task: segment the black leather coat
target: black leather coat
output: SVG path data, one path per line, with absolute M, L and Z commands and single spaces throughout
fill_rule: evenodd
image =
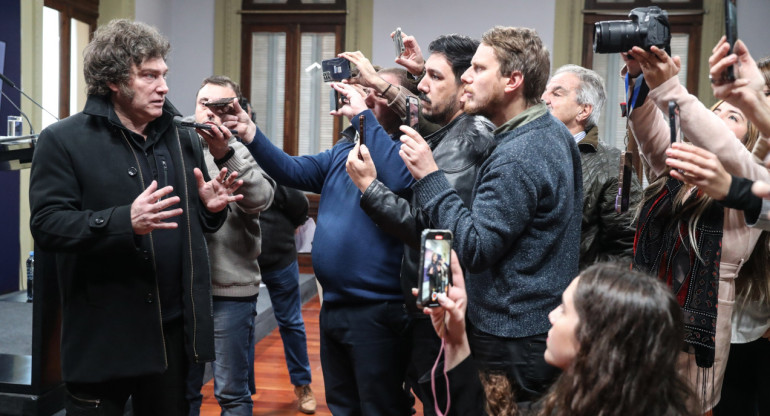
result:
M 439 169 L 443 171 L 451 185 L 457 190 L 459 196 L 467 206 L 471 205 L 473 188 L 479 168 L 495 147 L 493 132 L 495 126 L 483 117 L 473 116 L 463 113 L 447 125 L 425 138 L 432 150 L 433 156 Z M 411 288 L 416 287 L 419 275 L 420 237 L 423 229 L 432 227 L 426 214 L 420 210 L 413 207 L 409 201 L 396 195 L 380 182 L 375 180 L 362 196 L 360 206 L 381 229 L 405 242 L 405 253 L 402 261 L 401 274 L 401 283 L 409 313 L 423 315 L 416 307 L 416 297 L 412 295 Z
M 633 253 L 633 244 L 635 232 L 634 215 L 641 196 L 641 188 L 636 174 L 632 176 L 629 209 L 624 213 L 618 214 L 615 210 L 615 201 L 618 191 L 618 179 L 621 150 L 607 146 L 598 140 L 598 127 L 592 127 L 578 144 L 582 163 L 584 200 L 580 252 L 580 270 L 600 261 L 620 261 L 630 264 Z

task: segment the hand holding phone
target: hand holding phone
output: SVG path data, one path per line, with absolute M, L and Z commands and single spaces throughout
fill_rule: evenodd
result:
M 422 265 L 419 269 L 417 284 L 418 293 L 416 302 L 418 308 L 439 306 L 437 299 L 439 293 L 447 294 L 449 287 L 452 283 L 452 274 L 450 264 L 450 257 L 452 242 L 452 235 L 451 230 L 424 229 L 421 236 L 421 257 Z

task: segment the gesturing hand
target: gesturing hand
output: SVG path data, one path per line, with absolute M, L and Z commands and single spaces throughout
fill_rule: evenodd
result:
M 376 168 L 366 145 L 361 146 L 359 142 L 354 147 L 349 153 L 346 165 L 346 170 L 354 183 L 363 194 L 376 178 L 377 175 Z
M 418 132 L 408 126 L 402 125 L 399 129 L 406 134 L 399 137 L 402 143 L 399 154 L 404 161 L 408 169 L 415 179 L 419 180 L 431 173 L 438 170 L 430 148 L 427 143 Z
M 237 180 L 238 172 L 232 172 L 228 177 L 227 172 L 227 168 L 222 168 L 217 176 L 208 182 L 206 182 L 200 169 L 194 168 L 194 174 L 196 178 L 199 195 L 207 210 L 213 213 L 219 212 L 227 206 L 231 202 L 239 201 L 245 197 L 241 194 L 237 195 L 232 195 L 244 182 L 241 180 Z
M 167 219 L 182 214 L 183 210 L 180 208 L 166 211 L 165 209 L 180 202 L 180 198 L 176 196 L 164 199 L 161 199 L 173 191 L 173 187 L 167 186 L 161 189 L 157 190 L 157 181 L 153 180 L 151 184 L 132 202 L 130 210 L 131 222 L 134 233 L 138 235 L 144 235 L 156 229 L 173 229 L 178 227 L 177 223 L 171 222 L 163 222 Z

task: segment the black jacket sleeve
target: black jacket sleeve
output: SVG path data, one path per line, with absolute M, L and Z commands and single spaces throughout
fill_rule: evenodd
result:
M 381 182 L 375 179 L 366 190 L 360 199 L 360 206 L 373 221 L 385 232 L 399 239 L 412 248 L 419 250 L 420 242 L 420 233 L 422 229 L 427 228 L 428 220 L 426 215 L 421 211 L 413 207 L 407 199 L 401 197 L 393 192 Z

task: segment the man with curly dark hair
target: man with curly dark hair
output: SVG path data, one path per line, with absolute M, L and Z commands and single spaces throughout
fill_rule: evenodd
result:
M 242 183 L 237 173 L 221 169 L 214 180 L 209 180 L 198 135 L 191 129 L 177 128 L 172 119 L 180 114 L 166 99 L 166 57 L 170 44 L 157 30 L 145 24 L 117 19 L 97 30 L 84 53 L 84 71 L 89 93 L 84 110 L 46 128 L 39 137 L 32 165 L 30 183 L 31 231 L 37 246 L 55 255 L 62 305 L 61 364 L 68 394 L 66 406 L 68 414 L 122 416 L 127 399 L 131 397 L 135 415 L 186 415 L 185 381 L 190 361 L 201 362 L 214 360 L 209 260 L 203 233 L 216 231 L 224 222 L 228 203 L 243 199 L 243 195 L 232 195 Z M 233 127 L 243 131 L 245 124 Z

